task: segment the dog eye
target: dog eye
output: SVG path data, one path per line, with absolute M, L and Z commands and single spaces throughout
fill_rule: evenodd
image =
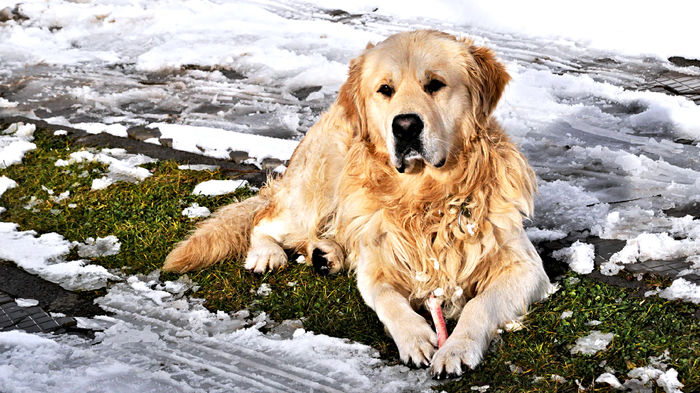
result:
M 425 91 L 429 93 L 429 94 L 433 94 L 441 89 L 447 85 L 441 81 L 436 79 L 432 79 L 426 86 L 425 84 Z
M 380 86 L 377 92 L 387 97 L 391 97 L 392 96 L 394 92 L 393 88 L 386 84 L 384 84 Z

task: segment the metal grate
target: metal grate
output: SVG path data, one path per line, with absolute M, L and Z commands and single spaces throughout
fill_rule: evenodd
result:
M 61 329 L 76 326 L 76 320 L 71 317 L 61 317 L 55 318 L 48 314 L 40 306 L 26 307 L 22 307 L 18 306 L 14 299 L 5 293 L 0 292 L 0 331 L 15 330 L 23 330 L 30 333 L 47 332 L 52 332 Z
M 647 84 L 646 88 L 652 91 L 655 91 L 669 93 L 686 97 L 698 104 L 700 104 L 700 77 L 696 76 L 690 76 L 685 74 L 674 72 L 666 72 L 654 80 Z

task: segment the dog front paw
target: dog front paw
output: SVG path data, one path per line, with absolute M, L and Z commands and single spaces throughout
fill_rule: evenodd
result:
M 312 244 L 311 249 L 312 262 L 314 269 L 318 274 L 323 275 L 335 274 L 340 271 L 344 264 L 344 257 L 343 250 L 337 242 L 329 239 L 323 239 Z
M 428 323 L 420 316 L 416 313 L 415 318 L 408 318 L 395 324 L 396 327 L 388 329 L 398 348 L 401 361 L 408 365 L 412 364 L 418 367 L 428 366 L 437 346 L 437 336 Z
M 450 337 L 438 351 L 434 355 L 431 361 L 431 373 L 435 379 L 440 379 L 450 377 L 461 376 L 463 372 L 463 366 L 473 370 L 481 360 L 483 352 L 477 342 L 469 338 Z
M 287 256 L 283 249 L 277 244 L 271 241 L 266 241 L 261 244 L 255 246 L 248 252 L 244 267 L 249 270 L 252 270 L 256 273 L 263 273 L 269 269 L 270 270 L 283 266 L 288 261 Z

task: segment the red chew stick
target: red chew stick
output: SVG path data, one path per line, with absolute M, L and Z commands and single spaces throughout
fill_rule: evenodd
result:
M 430 298 L 428 299 L 427 304 L 433 320 L 436 330 L 438 338 L 438 347 L 441 347 L 446 340 L 448 336 L 445 322 L 439 300 L 435 296 L 431 294 Z

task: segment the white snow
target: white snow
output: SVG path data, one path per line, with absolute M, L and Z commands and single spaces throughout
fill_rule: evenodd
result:
M 651 260 L 666 260 L 683 257 L 688 258 L 694 257 L 700 253 L 700 233 L 696 233 L 696 228 L 694 225 L 691 230 L 685 233 L 689 237 L 681 240 L 674 239 L 667 233 L 643 233 L 632 239 L 627 240 L 625 247 L 621 250 L 610 257 L 610 260 L 604 263 L 600 266 L 601 272 L 606 275 L 614 275 L 624 268 L 624 265 L 637 262 Z M 697 224 L 698 219 L 693 223 Z
M 595 381 L 597 383 L 605 383 L 616 389 L 622 389 L 623 387 L 622 385 L 616 376 L 610 373 L 606 372 L 597 377 Z
M 251 319 L 247 311 L 230 314 L 221 312 L 213 313 L 204 308 L 201 300 L 184 297 L 183 293 L 193 285 L 185 276 L 175 282 L 160 282 L 157 272 L 148 276 L 132 276 L 110 287 L 106 295 L 95 301 L 112 315 L 81 319 L 81 325 L 99 330 L 94 340 L 71 335 L 37 335 L 14 331 L 0 333 L 0 386 L 11 391 L 41 391 L 72 392 L 76 391 L 113 392 L 189 392 L 196 391 L 219 392 L 316 391 L 343 392 L 363 392 L 428 391 L 433 382 L 426 370 L 413 370 L 404 366 L 389 366 L 379 358 L 377 351 L 368 346 L 297 329 L 289 339 L 274 333 L 262 333 L 261 329 L 273 323 L 263 314 Z M 56 381 L 71 381 L 64 385 Z
M 20 307 L 31 307 L 35 306 L 39 304 L 39 301 L 35 299 L 20 298 L 16 298 L 15 300 L 14 298 L 15 303 Z
M 284 161 L 289 160 L 299 141 L 287 140 L 218 129 L 209 127 L 200 127 L 161 123 L 156 123 L 149 126 L 153 128 L 157 127 L 161 132 L 161 138 L 169 138 L 173 140 L 173 148 L 180 150 L 222 159 L 229 159 L 231 151 L 245 151 L 259 163 L 266 158 L 274 158 Z
M 1 97 L 0 98 L 0 108 L 13 108 L 18 106 L 18 103 L 9 101 Z
M 219 166 L 215 165 L 193 164 L 191 165 L 180 165 L 179 164 L 178 169 L 183 170 L 206 171 L 214 171 L 219 169 Z
M 189 207 L 185 208 L 182 212 L 182 216 L 186 216 L 189 218 L 194 218 L 207 217 L 212 214 L 209 209 L 196 203 L 192 203 Z
M 95 162 L 99 162 L 108 165 L 106 176 L 93 180 L 91 190 L 98 190 L 103 189 L 119 181 L 136 182 L 142 181 L 152 175 L 148 169 L 140 167 L 141 165 L 158 161 L 150 157 L 140 154 L 133 154 L 127 153 L 125 149 L 117 148 L 103 148 L 99 152 L 87 150 L 78 151 L 70 154 L 69 160 L 58 159 L 55 164 L 58 168 L 78 163 Z
M 592 355 L 600 351 L 605 350 L 610 342 L 614 338 L 614 333 L 605 333 L 596 330 L 592 331 L 586 336 L 577 339 L 576 343 L 571 350 L 571 354 L 577 354 L 579 353 L 587 355 Z
M 688 281 L 683 278 L 678 278 L 673 281 L 670 287 L 661 290 L 658 294 L 660 297 L 671 300 L 679 299 L 685 301 L 692 302 L 697 304 L 700 303 L 700 286 Z
M 5 176 L 0 176 L 0 197 L 8 190 L 17 186 L 17 183 L 13 180 Z
M 36 145 L 32 143 L 35 126 L 32 124 L 14 123 L 0 133 L 0 169 L 4 169 L 14 164 L 21 163 L 24 156 L 27 152 L 36 149 Z
M 17 231 L 18 224 L 4 222 L 0 222 L 0 259 L 11 261 L 30 273 L 35 274 L 49 281 L 54 282 L 69 290 L 88 289 L 97 289 L 105 286 L 108 280 L 113 280 L 118 278 L 101 266 L 87 264 L 84 260 L 67 261 L 66 258 L 74 244 L 64 239 L 61 235 L 54 233 L 49 233 L 38 236 L 35 231 Z
M 566 319 L 570 318 L 573 314 L 573 311 L 569 310 L 562 312 L 560 319 Z
M 193 191 L 192 195 L 215 196 L 219 196 L 234 192 L 240 188 L 248 185 L 247 180 L 209 180 L 196 185 Z
M 97 239 L 90 237 L 87 238 L 84 243 L 76 243 L 78 250 L 78 255 L 82 258 L 93 258 L 116 255 L 120 252 L 121 243 L 117 237 L 113 235 L 110 235 L 103 238 L 99 236 Z
M 574 272 L 581 274 L 588 274 L 592 272 L 594 268 L 594 245 L 584 243 L 577 241 L 569 247 L 553 252 L 552 256 L 557 259 L 566 261 Z

